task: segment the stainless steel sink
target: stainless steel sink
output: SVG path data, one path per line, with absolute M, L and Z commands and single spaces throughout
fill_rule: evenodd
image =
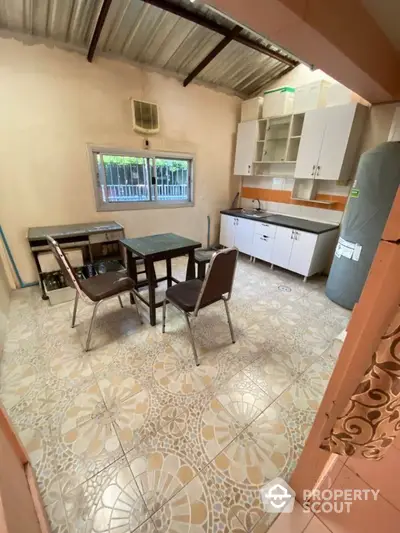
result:
M 253 209 L 241 209 L 241 211 L 243 214 L 257 218 L 264 218 L 269 215 L 268 214 L 266 211 Z

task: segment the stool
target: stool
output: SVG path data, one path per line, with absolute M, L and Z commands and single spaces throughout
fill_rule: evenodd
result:
M 195 262 L 197 265 L 197 278 L 201 280 L 205 279 L 206 270 L 206 266 L 210 261 L 212 257 L 216 250 L 198 249 L 195 252 Z

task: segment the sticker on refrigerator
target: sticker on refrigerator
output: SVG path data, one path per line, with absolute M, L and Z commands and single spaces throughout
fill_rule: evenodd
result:
M 359 244 L 355 244 L 355 246 L 352 258 L 354 261 L 358 262 L 359 260 L 362 249 L 362 246 Z
M 361 255 L 362 246 L 356 243 L 352 243 L 340 237 L 338 243 L 336 247 L 335 254 L 338 258 L 344 257 L 348 259 L 351 259 L 355 261 L 359 261 L 360 253 Z

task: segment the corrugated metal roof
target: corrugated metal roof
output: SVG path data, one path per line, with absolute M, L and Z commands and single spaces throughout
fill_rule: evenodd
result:
M 141 63 L 185 77 L 189 74 L 223 37 L 223 36 L 174 14 L 145 3 L 140 0 L 113 0 L 99 40 L 96 55 L 112 54 L 136 63 Z M 63 45 L 87 52 L 103 0 L 0 0 L 0 28 L 50 39 Z M 195 80 L 233 91 L 244 97 L 250 96 L 258 92 L 270 81 L 288 68 L 286 64 L 262 54 L 236 42 L 231 42 L 198 76 Z M 177 4 L 200 14 L 230 30 L 235 24 L 202 4 L 191 3 L 187 0 L 170 0 L 170 3 Z M 244 28 L 241 33 L 253 40 L 274 50 L 280 49 Z

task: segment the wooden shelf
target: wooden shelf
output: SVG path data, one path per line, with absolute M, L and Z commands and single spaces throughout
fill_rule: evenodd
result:
M 288 118 L 292 117 L 292 113 L 288 114 L 282 115 L 278 115 L 270 116 L 266 118 L 262 118 L 258 120 L 258 122 L 262 122 L 267 121 L 271 119 L 279 119 Z
M 330 201 L 320 200 L 301 198 L 295 197 L 291 197 L 292 200 L 299 201 L 314 203 L 326 205 L 332 205 L 338 202 Z
M 286 161 L 276 160 L 274 161 L 253 161 L 253 164 L 294 164 L 297 162 L 295 161 Z
M 285 178 L 289 178 L 293 179 L 295 175 L 291 174 L 283 173 L 278 173 L 274 172 L 276 173 L 259 174 L 255 174 L 252 176 L 257 177 L 272 177 Z
M 286 137 L 271 137 L 264 139 L 267 141 L 286 141 L 287 143 L 288 138 Z

